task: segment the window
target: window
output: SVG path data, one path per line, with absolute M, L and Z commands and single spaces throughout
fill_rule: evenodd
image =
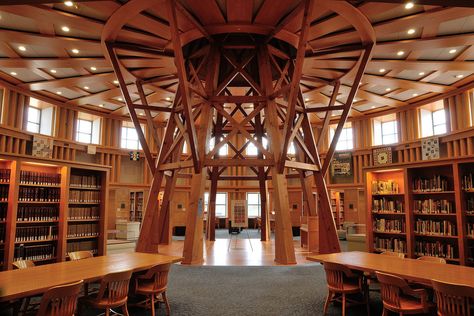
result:
M 183 143 L 182 153 L 185 154 L 189 153 L 188 152 L 188 148 L 187 143 L 185 140 Z
M 336 146 L 336 150 L 348 150 L 353 149 L 353 133 L 352 128 L 350 123 L 346 123 L 343 127 L 339 138 Z M 334 125 L 330 127 L 330 131 L 329 135 L 331 143 L 334 136 L 337 127 L 338 126 Z
M 54 107 L 47 103 L 38 100 L 34 98 L 30 98 L 30 104 L 28 107 L 27 114 L 26 129 L 28 132 L 35 133 L 52 136 L 53 127 L 53 123 Z
M 37 133 L 39 133 L 40 129 L 41 117 L 41 110 L 35 107 L 31 106 L 28 107 L 27 129 L 28 132 Z
M 294 143 L 295 142 L 291 142 L 288 148 L 287 154 L 290 155 L 294 156 L 295 154 L 296 156 L 296 149 Z
M 257 147 L 254 143 L 250 142 L 246 148 L 246 154 L 249 156 L 257 156 L 259 151 Z M 262 144 L 265 149 L 269 148 L 268 147 L 268 142 L 267 138 L 263 137 L 262 138 Z M 258 140 L 256 139 L 258 138 L 254 137 L 255 140 Z
M 391 115 L 387 115 L 382 117 L 379 117 L 373 120 L 373 145 L 381 145 L 397 143 L 398 141 L 398 128 L 395 114 Z
M 79 142 L 89 144 L 99 144 L 100 136 L 100 126 L 101 118 L 90 114 L 79 112 L 78 117 L 76 124 L 76 141 Z
M 228 154 L 228 145 L 227 143 L 225 144 L 219 148 L 218 155 L 221 156 L 227 156 Z M 209 146 L 209 150 L 212 151 L 215 145 L 215 137 L 214 137 L 210 139 Z M 223 139 L 222 137 L 221 140 Z
M 443 134 L 447 132 L 446 117 L 444 108 L 433 110 L 434 111 L 427 109 L 423 108 L 420 109 L 421 131 L 421 137 L 426 137 Z
M 224 193 L 216 193 L 216 204 L 215 209 L 216 213 L 216 217 L 227 217 L 227 193 L 223 192 Z M 209 193 L 205 191 L 204 196 L 204 208 L 205 212 L 208 212 L 209 197 Z
M 260 193 L 254 193 L 248 192 L 247 195 L 247 203 L 248 217 L 259 217 L 261 213 L 261 204 Z
M 121 133 L 121 147 L 125 149 L 140 150 L 142 149 L 138 136 L 137 132 L 132 122 L 123 122 Z M 145 127 L 141 124 L 140 126 L 142 130 L 143 132 Z

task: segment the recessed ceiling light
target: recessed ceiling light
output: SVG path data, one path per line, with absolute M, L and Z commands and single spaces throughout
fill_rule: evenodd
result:
M 17 48 L 21 51 L 26 51 L 26 50 L 25 46 L 20 46 Z
M 398 51 L 397 54 L 399 56 L 401 56 L 405 54 L 405 52 L 403 51 Z
M 79 50 L 75 48 L 73 50 L 72 48 L 72 53 L 77 54 L 79 53 Z
M 409 29 L 409 30 L 406 32 L 410 35 L 415 33 L 415 29 Z
M 144 113 L 139 113 L 140 116 L 144 116 Z
M 371 109 L 374 109 L 375 107 L 376 106 L 371 106 Z
M 62 26 L 61 30 L 62 28 L 62 31 L 67 32 L 71 31 L 70 30 L 70 28 L 66 26 Z
M 89 87 L 88 86 L 84 86 L 85 91 L 86 90 L 89 90 Z
M 72 7 L 74 5 L 73 1 L 64 1 L 64 4 L 69 7 Z
M 410 9 L 414 7 L 414 6 L 413 2 L 407 2 L 405 5 L 405 9 Z
M 462 74 L 458 74 L 460 75 L 456 75 L 456 78 L 462 78 L 465 76 Z
M 123 98 L 121 97 L 118 98 L 119 101 L 123 101 Z
M 170 97 L 166 97 L 166 100 L 169 101 L 172 99 Z
M 386 71 L 386 69 L 383 68 L 378 70 L 380 71 L 378 72 L 382 73 Z
M 57 91 L 56 94 L 61 95 L 63 93 L 61 91 Z
M 52 73 L 56 73 L 58 72 L 54 69 L 51 69 L 50 72 Z
M 9 73 L 13 76 L 16 76 L 18 74 L 15 72 L 11 72 Z
M 103 104 L 99 104 L 99 107 L 103 107 L 104 105 Z
M 417 75 L 421 76 L 425 75 L 425 72 L 421 72 Z
M 385 91 L 389 92 L 390 90 L 391 92 L 391 88 L 386 88 Z
M 418 95 L 419 94 L 415 93 L 414 92 L 413 97 L 417 97 Z
M 305 102 L 308 102 L 310 99 L 309 98 L 305 98 Z
M 119 84 L 118 80 L 114 80 L 113 83 L 117 85 L 118 84 Z
M 457 50 L 456 49 L 452 49 L 448 51 L 450 52 L 448 53 L 453 54 L 457 52 Z
M 94 66 L 93 66 L 89 68 L 93 71 L 96 71 L 98 69 Z

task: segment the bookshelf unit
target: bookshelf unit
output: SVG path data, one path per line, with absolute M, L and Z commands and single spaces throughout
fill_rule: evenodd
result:
M 344 218 L 344 192 L 342 191 L 331 190 L 330 194 L 331 200 L 331 205 L 333 217 L 337 228 L 339 229 L 342 228 L 343 223 L 345 219 Z
M 470 185 L 470 180 L 474 175 L 474 161 L 469 159 L 429 161 L 415 164 L 395 164 L 382 168 L 366 168 L 365 171 L 368 223 L 367 235 L 369 252 L 375 252 L 387 250 L 404 252 L 409 258 L 416 258 L 423 255 L 441 257 L 453 264 L 474 265 L 474 190 Z M 386 181 L 396 183 L 394 191 L 377 192 L 377 181 Z M 379 247 L 381 238 L 385 238 L 387 247 Z
M 33 260 L 37 265 L 68 260 L 68 251 L 85 250 L 91 250 L 97 255 L 105 255 L 106 233 L 106 213 L 108 168 L 96 165 L 11 155 L 0 154 L 0 199 L 0 270 L 12 269 L 12 261 L 23 259 Z M 7 199 L 1 198 L 7 193 Z
M 132 222 L 142 222 L 143 216 L 144 196 L 144 192 L 142 191 L 131 191 L 130 194 L 130 216 L 129 220 Z

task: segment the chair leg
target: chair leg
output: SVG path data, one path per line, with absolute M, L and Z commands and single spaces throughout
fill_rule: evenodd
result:
M 323 314 L 325 315 L 327 313 L 327 309 L 331 300 L 332 296 L 332 293 L 333 292 L 329 291 L 324 305 Z
M 110 308 L 106 308 L 105 312 L 105 316 L 110 316 Z
M 126 304 L 122 306 L 122 312 L 124 316 L 129 316 L 127 305 L 128 304 Z
M 385 306 L 383 309 L 382 316 L 388 316 L 388 313 L 386 309 L 385 310 Z
M 346 314 L 346 295 L 347 294 L 343 293 L 342 298 L 343 298 L 342 303 L 342 316 L 345 316 Z
M 170 307 L 166 294 L 166 292 L 162 292 L 162 297 L 165 304 L 166 310 L 166 314 L 169 316 L 170 314 Z
M 150 304 L 152 316 L 155 316 L 155 295 L 153 294 L 151 294 L 151 302 Z

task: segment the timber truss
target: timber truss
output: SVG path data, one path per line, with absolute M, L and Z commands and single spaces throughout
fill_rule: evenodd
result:
M 302 1 L 298 9 L 302 14 L 297 46 L 274 38 L 275 31 L 265 36 L 260 34 L 230 33 L 211 36 L 198 22 L 189 17 L 204 37 L 182 47 L 176 12 L 183 9 L 179 2 L 167 1 L 175 63 L 179 85 L 171 108 L 148 106 L 143 86 L 161 79 L 137 80 L 135 84 L 140 97 L 139 103 L 133 101 L 127 87 L 126 74 L 120 64 L 117 50 L 123 47 L 113 42 L 106 43 L 108 55 L 116 73 L 123 96 L 138 134 L 146 159 L 153 176 L 146 212 L 136 250 L 143 252 L 156 252 L 160 243 L 169 243 L 171 238 L 170 225 L 170 204 L 177 179 L 183 170 L 191 170 L 191 191 L 187 213 L 183 263 L 200 263 L 203 258 L 203 198 L 206 181 L 210 179 L 210 191 L 206 238 L 214 241 L 215 201 L 219 180 L 253 180 L 258 182 L 261 195 L 262 241 L 269 240 L 268 182 L 272 183 L 275 215 L 275 261 L 284 264 L 296 264 L 288 197 L 287 177 L 299 178 L 303 191 L 305 213 L 319 218 L 319 253 L 328 253 L 340 251 L 325 178 L 339 136 L 349 114 L 353 100 L 371 53 L 373 43 L 364 44 L 356 73 L 352 77 L 351 90 L 343 105 L 335 105 L 341 83 L 337 80 L 330 83 L 333 87 L 329 105 L 316 110 L 325 113 L 321 132 L 316 139 L 309 118 L 309 113 L 315 110 L 306 108 L 300 85 L 313 1 Z M 320 158 L 318 147 L 328 128 L 332 111 L 342 111 L 333 140 L 323 163 Z M 141 129 L 136 109 L 143 111 L 155 142 L 160 145 L 157 157 L 153 156 Z M 163 137 L 159 137 L 150 111 L 165 111 L 169 116 Z M 249 175 L 231 176 L 226 169 L 235 166 L 248 167 Z M 251 158 L 244 155 L 244 151 L 251 143 L 258 149 L 258 156 Z M 219 157 L 219 149 L 226 144 L 231 151 L 230 157 Z M 183 158 L 182 152 L 183 141 L 191 148 L 189 157 Z M 142 51 L 147 54 L 163 54 L 152 49 L 128 48 Z M 287 155 L 291 143 L 296 148 L 296 155 Z M 164 191 L 161 207 L 157 197 L 164 184 Z M 317 202 L 312 192 L 313 181 L 317 189 Z M 216 141 L 211 151 L 208 145 L 211 137 Z M 237 137 L 246 141 L 236 143 Z

